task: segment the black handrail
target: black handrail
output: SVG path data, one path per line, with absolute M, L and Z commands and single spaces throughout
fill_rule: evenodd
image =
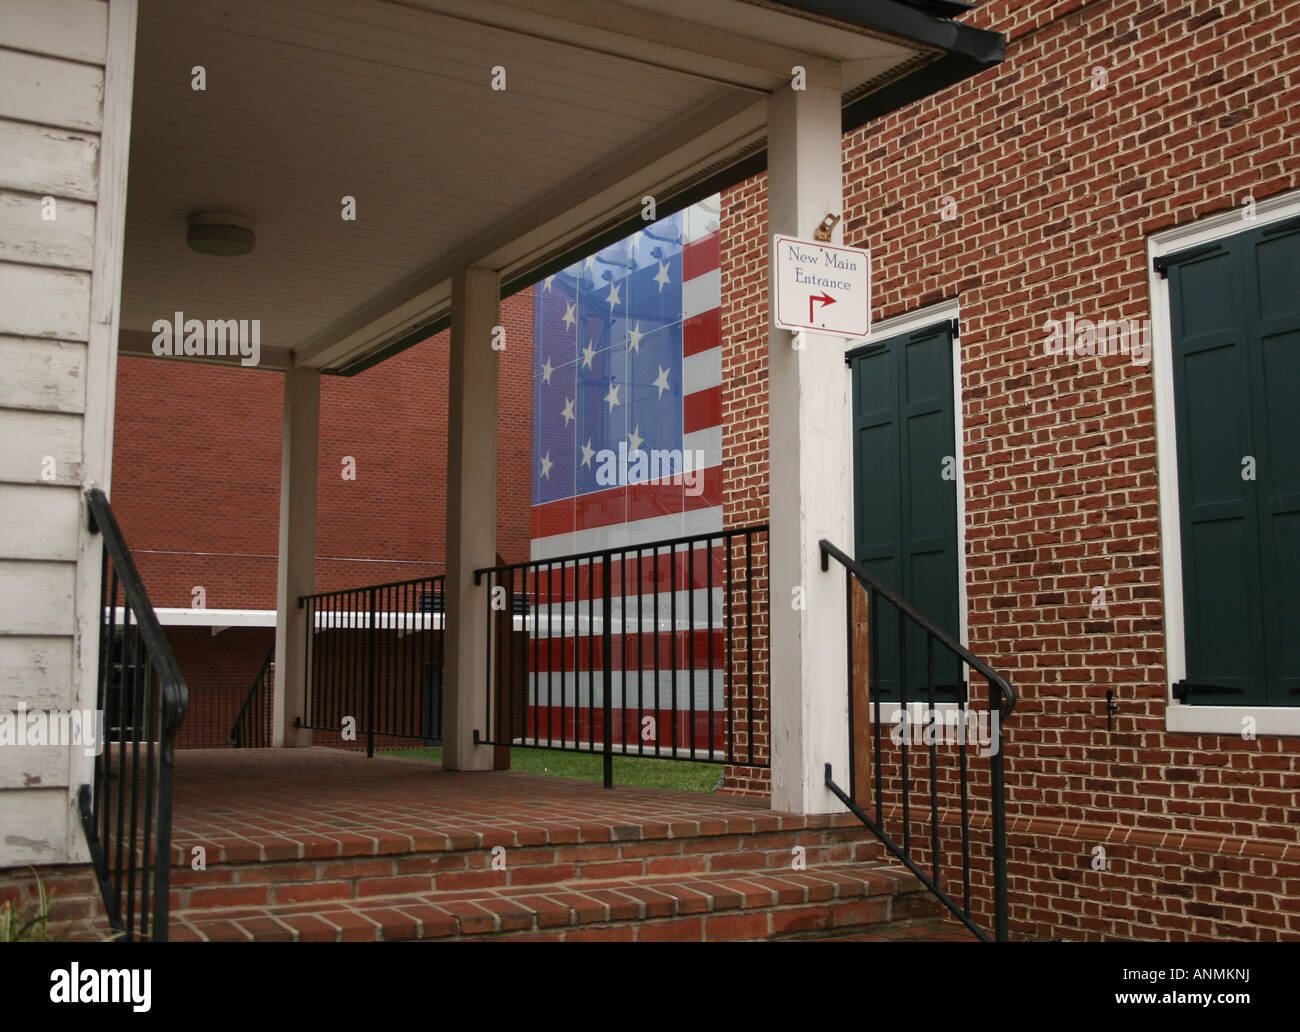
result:
M 766 684 L 760 657 L 767 640 L 766 584 L 755 585 L 755 574 L 766 572 L 767 524 L 761 524 L 476 569 L 475 584 L 485 587 L 488 648 L 486 705 L 477 743 L 603 754 L 605 787 L 611 787 L 614 755 L 769 767 L 768 745 L 756 731 L 755 711 L 763 718 Z
M 1003 723 L 1015 708 L 1016 696 L 1009 682 L 833 544 L 824 539 L 819 542 L 822 571 L 829 571 L 829 559 L 834 558 L 845 568 L 845 588 L 848 670 L 849 791 L 834 782 L 831 763 L 825 765 L 825 785 L 981 942 L 993 940 L 972 918 L 971 839 L 967 745 L 968 689 L 960 673 L 949 687 L 957 689 L 961 846 L 963 903 L 959 905 L 942 889 L 937 734 L 928 733 L 930 797 L 930 873 L 925 872 L 912 855 L 912 823 L 907 710 L 907 620 L 925 632 L 927 702 L 932 719 L 936 718 L 935 642 L 948 650 L 952 655 L 986 680 L 989 689 L 991 826 L 993 861 L 994 938 L 998 941 L 1009 941 L 1005 811 L 1005 777 L 1003 751 Z M 899 615 L 897 648 L 899 707 L 903 719 L 899 787 L 901 801 L 903 842 L 900 846 L 885 830 L 879 670 L 881 658 L 878 611 L 881 599 L 894 606 Z M 867 590 L 869 698 L 873 709 L 875 819 L 858 806 L 853 645 L 853 580 Z
M 97 701 L 105 738 L 94 765 L 93 785 L 82 785 L 79 794 L 80 815 L 109 920 L 122 939 L 165 941 L 168 936 L 174 738 L 188 707 L 188 689 L 154 611 L 105 494 L 93 488 L 86 493 L 90 529 L 103 539 Z
M 936 639 L 989 681 L 997 686 L 1004 702 L 999 708 L 1004 718 L 1014 712 L 1016 697 L 1014 690 L 1008 681 L 881 582 L 857 562 L 829 541 L 823 539 L 818 543 L 821 550 L 821 567 L 824 573 L 829 571 L 829 558 L 833 557 L 869 589 L 881 595 L 902 613 L 924 628 Z
M 276 646 L 272 644 L 233 723 L 229 737 L 233 747 L 264 748 L 272 745 L 269 725 L 272 678 Z

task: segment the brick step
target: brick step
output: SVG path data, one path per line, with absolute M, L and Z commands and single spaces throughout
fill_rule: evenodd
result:
M 528 828 L 431 836 L 416 850 L 408 837 L 361 836 L 374 852 L 360 852 L 360 841 L 342 855 L 337 841 L 335 855 L 313 856 L 310 843 L 297 843 L 298 855 L 290 857 L 276 844 L 263 845 L 263 859 L 251 859 L 243 849 L 221 850 L 204 871 L 176 865 L 171 872 L 171 907 L 174 912 L 227 907 L 289 905 L 437 892 L 492 891 L 616 879 L 730 874 L 757 871 L 790 871 L 799 845 L 806 868 L 838 863 L 881 861 L 884 850 L 861 826 L 827 826 L 777 830 L 737 831 L 720 821 L 716 828 L 691 825 L 692 834 L 682 837 L 616 838 L 618 834 L 644 833 L 642 828 L 599 828 L 604 841 L 566 841 L 531 842 Z M 504 846 L 505 853 L 494 857 L 493 846 Z M 494 859 L 505 862 L 505 869 L 493 869 Z
M 879 928 L 850 933 L 837 932 L 829 935 L 808 936 L 806 941 L 841 942 L 976 942 L 980 941 L 966 927 L 950 917 L 937 916 L 912 920 L 894 922 Z
M 548 941 L 707 941 L 799 938 L 838 931 L 845 936 L 881 930 L 894 922 L 911 922 L 936 915 L 939 905 L 904 868 L 877 862 L 829 864 L 799 872 L 775 869 L 704 876 L 646 877 L 457 891 L 415 892 L 311 903 L 190 909 L 172 913 L 172 941 L 347 941 L 485 939 Z

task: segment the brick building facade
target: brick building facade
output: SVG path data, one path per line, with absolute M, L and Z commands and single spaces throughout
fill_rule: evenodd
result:
M 1179 3 L 1136 0 L 989 0 L 965 19 L 1007 36 L 1007 60 L 998 68 L 871 123 L 844 138 L 845 245 L 871 248 L 876 323 L 949 302 L 957 311 L 963 624 L 970 649 L 1010 678 L 1022 699 L 1006 731 L 1011 922 L 1016 934 L 1046 938 L 1300 938 L 1300 738 L 1171 729 L 1167 548 L 1161 520 L 1162 449 L 1155 376 L 1158 357 L 1049 355 L 1042 328 L 1072 312 L 1098 320 L 1152 318 L 1152 235 L 1283 196 L 1300 186 L 1300 7 L 1265 0 Z M 275 375 L 121 359 L 114 499 L 157 606 L 188 606 L 193 585 L 206 585 L 208 607 L 274 608 L 280 385 Z M 323 388 L 317 581 L 323 589 L 416 576 L 443 559 L 441 470 L 446 443 L 438 399 L 447 392 L 443 342 L 440 337 L 352 379 Z M 731 528 L 767 520 L 769 492 L 767 434 L 768 239 L 762 174 L 722 193 L 724 522 Z M 514 335 L 531 333 L 531 297 L 520 294 L 503 305 L 508 337 L 501 398 L 500 539 L 507 560 L 528 557 L 529 368 Z M 244 677 L 185 631 L 172 638 L 188 677 Z M 728 768 L 732 789 L 762 794 L 763 768 Z M 250 679 L 271 641 L 271 630 L 244 633 Z M 341 456 L 357 458 L 358 481 L 339 479 Z M 765 746 L 766 725 L 747 729 Z
M 1300 935 L 1300 739 L 1277 734 L 1178 733 L 1166 727 L 1170 677 L 1164 596 L 1158 439 L 1153 361 L 1045 354 L 1043 324 L 1071 312 L 1097 319 L 1150 319 L 1153 306 L 1148 238 L 1161 231 L 1257 204 L 1300 187 L 1300 6 L 1267 2 L 1177 3 L 992 0 L 965 20 L 1006 34 L 1008 58 L 999 68 L 872 123 L 844 139 L 845 244 L 872 250 L 874 316 L 877 322 L 949 300 L 959 305 L 966 615 L 970 649 L 1010 678 L 1022 699 L 1007 728 L 1011 925 L 1018 934 L 1072 938 L 1295 938 Z M 734 527 L 766 518 L 768 490 L 766 434 L 767 236 L 762 175 L 723 193 L 723 281 L 727 522 Z M 733 783 L 761 786 L 763 771 L 734 769 Z M 1108 690 L 1119 710 L 1107 715 Z

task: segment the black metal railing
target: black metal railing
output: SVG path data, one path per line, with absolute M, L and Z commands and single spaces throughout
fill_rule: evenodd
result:
M 475 570 L 475 583 L 486 587 L 484 605 L 489 627 L 487 705 L 478 740 L 485 744 L 602 753 L 607 787 L 612 785 L 613 755 L 768 766 L 766 684 L 767 620 L 767 526 L 755 526 Z
M 295 719 L 296 726 L 338 734 L 326 744 L 343 744 L 364 739 L 368 756 L 373 756 L 376 736 L 415 740 L 438 745 L 442 738 L 442 687 L 445 578 L 441 575 L 299 597 L 306 619 L 306 711 Z
M 235 748 L 266 748 L 272 746 L 272 730 L 275 647 L 273 643 L 243 702 L 230 731 L 229 741 Z
M 189 693 L 104 493 L 96 488 L 86 494 L 91 531 L 101 534 L 103 545 L 99 644 L 96 704 L 103 735 L 94 765 L 93 784 L 80 786 L 79 805 L 82 823 L 110 923 L 121 939 L 166 941 L 168 928 L 174 738 L 185 717 Z
M 849 784 L 847 791 L 834 781 L 831 764 L 826 764 L 826 785 L 953 914 L 982 941 L 993 941 L 971 916 L 974 889 L 971 784 L 977 777 L 969 762 L 968 747 L 975 743 L 989 760 L 988 781 L 977 782 L 987 790 L 989 870 L 978 887 L 991 895 L 995 939 L 1008 941 L 1008 918 L 1003 727 L 1017 700 L 1007 681 L 829 541 L 821 540 L 821 569 L 828 571 L 831 557 L 844 566 L 848 641 L 848 688 Z M 866 685 L 856 676 L 854 660 L 854 581 L 865 591 L 868 648 Z M 928 772 L 928 836 L 912 834 L 914 823 L 925 829 L 925 807 L 914 807 L 912 737 L 922 746 L 921 766 Z M 944 856 L 960 850 L 961 904 L 943 888 Z M 987 683 L 987 708 L 971 707 L 966 669 Z M 956 746 L 957 771 L 941 772 L 940 744 Z M 860 805 L 859 785 L 865 775 L 872 783 L 874 818 Z M 869 736 L 860 734 L 866 714 L 861 712 L 865 686 L 871 713 Z M 891 683 L 890 712 L 882 713 L 881 682 Z M 944 687 L 955 701 L 939 711 Z M 901 845 L 888 831 L 901 825 Z

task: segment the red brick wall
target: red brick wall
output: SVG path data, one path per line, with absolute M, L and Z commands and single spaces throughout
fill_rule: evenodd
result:
M 722 394 L 724 527 L 731 529 L 768 521 L 767 351 L 768 345 L 766 176 L 759 176 L 721 194 L 721 327 L 724 389 Z M 764 764 L 770 760 L 770 731 L 768 719 L 767 592 L 767 543 L 765 535 L 754 540 L 754 711 L 752 729 L 748 697 L 735 699 L 733 721 L 736 750 L 748 760 L 749 738 L 752 731 L 756 762 Z M 728 765 L 724 771 L 724 790 L 732 794 L 752 796 L 770 794 L 770 771 L 766 766 Z M 737 620 L 736 631 L 747 647 L 733 651 L 733 684 L 748 686 L 748 628 L 743 624 L 748 592 L 733 596 L 731 611 Z M 737 569 L 748 569 L 743 556 L 733 558 Z
M 147 358 L 119 358 L 112 501 L 155 606 L 191 606 L 193 587 L 205 587 L 207 608 L 274 609 L 278 542 L 283 377 L 278 373 Z M 317 546 L 318 591 L 441 573 L 444 553 L 447 360 L 448 334 L 443 333 L 354 377 L 322 377 Z M 498 550 L 513 559 L 528 558 L 532 300 L 530 290 L 506 299 L 501 308 L 508 343 L 501 356 Z M 356 480 L 342 480 L 343 456 L 356 459 Z
M 155 607 L 191 607 L 194 586 L 205 588 L 207 609 L 275 609 L 284 380 L 281 373 L 150 358 L 119 358 L 112 501 Z M 320 591 L 440 574 L 444 571 L 447 354 L 450 334 L 445 332 L 352 378 L 323 376 L 321 394 L 316 578 Z M 529 553 L 532 297 L 529 289 L 501 303 L 507 346 L 501 353 L 498 490 L 498 552 L 511 561 L 526 559 Z M 216 687 L 252 684 L 274 633 L 235 628 L 214 638 L 207 630 L 169 628 L 169 636 L 194 695 L 182 744 L 207 744 L 230 708 Z M 355 458 L 356 480 L 342 480 L 343 456 Z
M 872 248 L 876 320 L 959 295 L 965 447 L 967 583 L 971 649 L 1009 676 L 1023 698 L 1007 729 L 1012 923 L 1018 934 L 1072 938 L 1300 937 L 1300 740 L 1168 733 L 1152 370 L 1123 358 L 1067 359 L 1042 353 L 1043 323 L 1070 310 L 1097 318 L 1149 318 L 1146 237 L 1156 231 L 1300 186 L 1300 6 L 1259 2 L 996 2 L 985 3 L 966 20 L 1009 36 L 1005 64 L 845 137 L 845 243 Z M 765 234 L 761 176 L 724 195 L 724 330 L 731 397 L 726 406 L 728 523 L 765 517 Z M 1108 611 L 1100 620 L 1089 608 L 1097 584 L 1107 588 Z M 1108 687 L 1121 705 L 1111 732 L 1103 708 Z M 1096 845 L 1105 846 L 1111 869 L 1091 870 Z M 1094 92 L 1091 69 L 1105 67 L 1109 84 Z M 956 201 L 956 219 L 939 217 L 946 197 Z

